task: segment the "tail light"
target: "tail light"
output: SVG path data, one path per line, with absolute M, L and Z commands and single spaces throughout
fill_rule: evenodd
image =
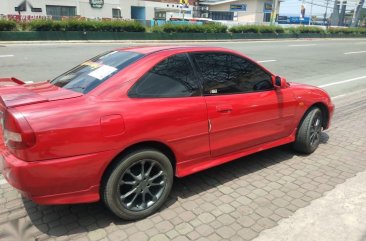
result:
M 25 118 L 21 113 L 13 109 L 9 109 L 3 114 L 5 114 L 2 125 L 3 127 L 3 136 L 5 145 L 11 150 L 15 151 L 25 149 L 33 146 L 36 142 L 36 138 L 34 132 Z

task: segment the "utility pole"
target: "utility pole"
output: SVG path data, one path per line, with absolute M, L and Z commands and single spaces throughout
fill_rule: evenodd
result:
M 344 26 L 344 22 L 346 9 L 347 5 L 347 1 L 343 1 L 342 4 L 340 15 L 339 24 L 337 25 L 341 26 Z
M 302 0 L 301 8 L 300 19 L 299 17 L 300 26 L 302 22 L 301 21 L 305 19 L 305 12 L 306 10 L 304 4 L 305 0 Z
M 326 0 L 326 10 L 325 10 L 323 23 L 325 26 L 325 23 L 327 19 L 328 12 L 329 2 L 331 0 Z
M 311 2 L 310 12 L 309 21 L 309 27 L 311 25 L 312 19 L 312 14 L 313 4 L 313 0 Z
M 335 0 L 334 3 L 333 11 L 330 18 L 332 19 L 330 19 L 331 21 L 331 25 L 334 26 L 338 26 L 339 20 L 339 8 L 340 2 L 339 0 Z
M 276 20 L 277 12 L 277 8 L 279 4 L 279 0 L 273 0 L 272 2 L 272 6 L 271 21 L 271 25 L 275 24 Z
M 358 23 L 360 15 L 361 10 L 365 2 L 365 0 L 360 0 L 358 5 L 357 5 L 355 10 L 354 13 L 352 20 L 351 27 L 357 27 L 358 25 Z

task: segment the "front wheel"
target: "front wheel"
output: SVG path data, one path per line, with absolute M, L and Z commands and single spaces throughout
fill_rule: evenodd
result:
M 300 124 L 296 137 L 296 139 L 293 145 L 295 150 L 306 154 L 310 154 L 314 152 L 317 148 L 319 146 L 321 133 L 322 129 L 322 113 L 320 109 L 315 107 L 308 111 L 305 117 Z
M 171 163 L 167 156 L 160 152 L 154 149 L 140 149 L 132 152 L 121 158 L 116 164 L 112 166 L 105 178 L 101 193 L 105 204 L 112 212 L 121 218 L 127 220 L 137 220 L 148 216 L 155 212 L 163 205 L 169 194 L 172 187 L 173 179 L 173 171 Z

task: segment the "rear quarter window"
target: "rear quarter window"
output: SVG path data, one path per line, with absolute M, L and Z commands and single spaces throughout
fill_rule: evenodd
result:
M 78 92 L 85 94 L 89 92 L 111 77 L 113 76 L 126 67 L 144 56 L 145 55 L 134 52 L 124 51 L 109 51 L 109 52 L 99 55 L 79 65 L 54 79 L 50 83 L 56 86 Z

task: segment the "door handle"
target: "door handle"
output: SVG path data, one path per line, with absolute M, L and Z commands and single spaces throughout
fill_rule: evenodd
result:
M 232 112 L 233 109 L 231 105 L 218 105 L 220 106 L 216 106 L 216 111 L 220 113 L 228 113 Z

